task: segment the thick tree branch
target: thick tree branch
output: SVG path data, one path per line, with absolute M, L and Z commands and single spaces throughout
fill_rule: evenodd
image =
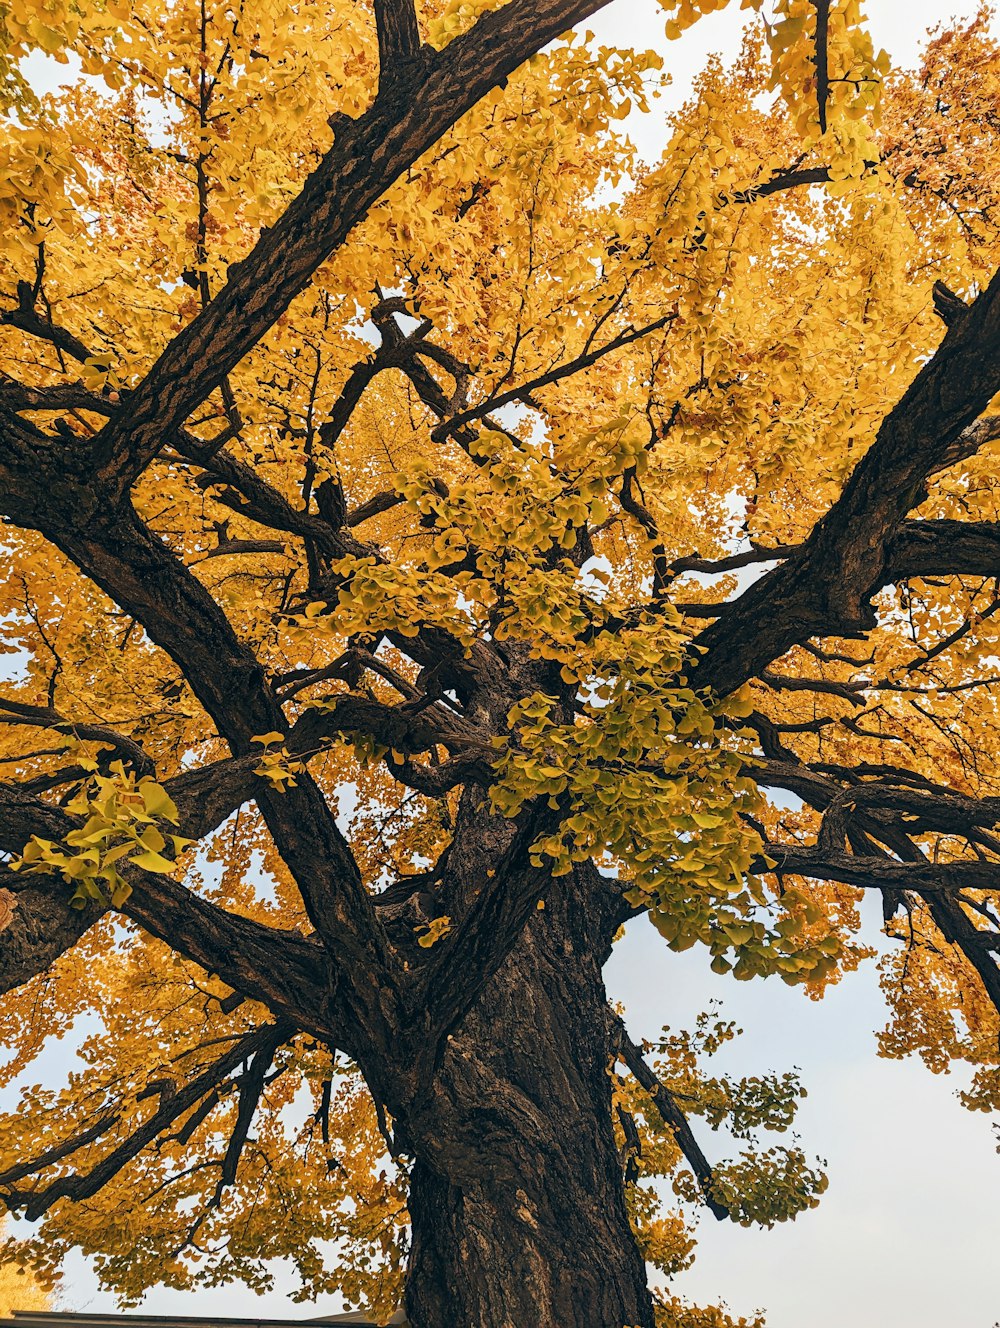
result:
M 902 863 L 887 857 L 867 856 L 816 847 L 768 844 L 765 852 L 775 863 L 774 868 L 758 862 L 756 870 L 798 874 L 818 880 L 836 881 L 864 888 L 890 889 L 896 891 L 911 890 L 921 892 L 956 892 L 963 889 L 1000 890 L 1000 862 L 965 860 L 940 863 Z
M 106 910 L 91 900 L 79 911 L 69 906 L 70 890 L 61 878 L 45 876 L 22 877 L 5 868 L 0 870 L 0 888 L 10 913 L 9 921 L 0 928 L 0 995 L 13 990 L 48 970 L 60 956 L 72 948 Z
M 120 911 L 170 948 L 212 972 L 243 996 L 261 1002 L 275 1013 L 293 1021 L 296 1027 L 329 1041 L 337 1041 L 352 1055 L 359 1035 L 349 1012 L 337 998 L 335 975 L 321 945 L 294 930 L 273 928 L 227 911 L 197 895 L 168 876 L 139 873 L 137 868 L 123 871 L 133 890 Z
M 415 58 L 420 52 L 420 35 L 413 0 L 375 0 L 375 10 L 379 47 L 380 89 L 398 74 L 399 68 Z
M 203 898 L 166 875 L 147 872 L 126 862 L 119 867 L 133 891 L 119 911 L 172 948 L 214 974 L 238 991 L 294 1019 L 299 1026 L 329 1037 L 333 1031 L 349 1040 L 346 1020 L 334 1003 L 332 975 L 323 948 L 294 931 L 272 928 L 230 912 Z M 73 946 L 108 907 L 90 900 L 79 910 L 70 906 L 71 888 L 60 876 L 3 871 L 3 886 L 14 899 L 11 921 L 0 932 L 0 990 L 10 990 L 44 971 L 57 957 Z M 33 834 L 59 843 L 78 822 L 67 813 L 9 786 L 0 785 L 0 850 L 17 854 Z M 211 829 L 210 819 L 221 810 L 227 816 L 226 799 L 214 801 L 197 796 L 207 781 L 203 771 L 200 782 L 186 774 L 165 787 L 177 797 L 182 833 L 195 838 Z
M 935 312 L 946 325 L 950 325 L 956 318 L 963 316 L 968 309 L 968 304 L 956 294 L 941 279 L 934 282 L 932 293 L 933 304 Z
M 869 599 L 887 577 L 887 547 L 904 517 L 922 500 L 926 478 L 943 464 L 955 446 L 1000 389 L 1000 273 L 964 315 L 952 324 L 932 360 L 920 371 L 897 406 L 886 417 L 871 448 L 855 468 L 840 497 L 797 552 L 749 589 L 697 638 L 704 653 L 693 670 L 698 684 L 727 695 L 797 643 L 821 635 L 850 635 L 875 625 Z
M 141 384 L 130 395 L 128 409 L 101 430 L 93 454 L 102 477 L 121 494 L 202 401 L 214 390 L 305 288 L 316 271 L 393 182 L 471 108 L 531 56 L 576 23 L 604 7 L 608 0 L 513 0 L 482 17 L 472 29 L 426 62 L 411 60 L 360 119 L 339 122 L 335 143 L 280 220 L 263 234 L 247 259 L 230 267 L 228 282 L 199 315 L 171 341 Z
M 343 733 L 361 733 L 373 737 L 380 743 L 406 755 L 413 755 L 441 745 L 453 754 L 467 761 L 479 761 L 484 783 L 492 777 L 491 767 L 496 755 L 486 736 L 451 708 L 428 698 L 391 706 L 354 694 L 338 696 L 329 703 L 329 708 L 308 710 L 297 721 L 289 734 L 289 750 L 307 756 L 327 743 L 335 735 Z
M 108 399 L 84 387 L 82 382 L 48 385 L 41 387 L 25 385 L 5 376 L 0 376 L 0 405 L 11 412 L 87 410 L 109 418 L 115 413 L 115 405 Z
M 18 286 L 18 308 L 0 314 L 0 325 L 12 326 L 31 336 L 48 342 L 61 352 L 82 363 L 86 361 L 91 354 L 90 350 L 74 335 L 37 312 L 36 304 L 37 293 L 29 282 L 19 281 Z
M 68 520 L 43 531 L 98 585 L 143 626 L 150 638 L 173 658 L 237 756 L 251 755 L 254 736 L 287 729 L 283 713 L 253 653 L 238 641 L 224 613 L 196 579 L 158 538 L 146 529 L 128 503 L 94 513 L 87 522 Z M 367 1026 L 377 1045 L 386 1045 L 392 1021 L 388 1009 L 397 980 L 396 966 L 349 848 L 322 793 L 306 773 L 283 794 L 258 781 L 256 799 L 270 831 L 301 892 L 309 916 L 340 973 L 340 994 L 352 1004 L 358 1026 Z
M 1000 574 L 1000 523 L 972 522 L 939 519 L 935 520 L 903 522 L 888 542 L 884 580 L 888 582 L 900 582 L 912 578 L 954 576 L 995 576 Z
M 432 949 L 432 961 L 420 989 L 414 1014 L 421 1043 L 421 1058 L 428 1077 L 435 1070 L 447 1037 L 457 1030 L 485 987 L 508 956 L 537 907 L 552 887 L 551 871 L 529 864 L 529 849 L 549 819 L 541 799 L 526 810 L 505 853 L 493 868 L 493 876 L 484 881 L 471 908 L 453 934 L 446 936 Z

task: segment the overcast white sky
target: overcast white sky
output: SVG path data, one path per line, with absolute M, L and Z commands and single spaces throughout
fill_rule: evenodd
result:
M 964 1111 L 954 1098 L 958 1077 L 935 1078 L 919 1064 L 878 1061 L 872 1034 L 885 1020 L 873 964 L 869 964 L 816 1005 L 778 982 L 738 984 L 711 974 L 703 954 L 672 955 L 644 920 L 638 921 L 618 948 L 607 971 L 611 995 L 626 1002 L 633 1037 L 654 1036 L 665 1022 L 682 1027 L 714 996 L 747 1032 L 726 1063 L 740 1073 L 799 1066 L 810 1094 L 799 1114 L 799 1133 L 808 1152 L 826 1157 L 832 1182 L 818 1209 L 772 1232 L 749 1231 L 708 1220 L 703 1223 L 696 1267 L 678 1279 L 675 1290 L 703 1303 L 723 1296 L 736 1313 L 766 1308 L 770 1328 L 877 1328 L 991 1328 L 1000 1317 L 1000 1285 L 996 1273 L 997 1224 L 995 1196 L 1000 1170 L 992 1121 Z M 675 85 L 649 117 L 634 117 L 629 127 L 645 156 L 654 160 L 664 139 L 663 114 L 686 96 L 693 76 L 713 50 L 730 57 L 738 50 L 743 17 L 736 6 L 705 18 L 678 42 L 666 43 L 657 0 L 617 0 L 588 24 L 601 42 L 651 46 L 663 51 Z M 976 0 L 868 0 L 873 37 L 900 66 L 913 64 L 928 28 L 954 15 L 972 17 Z M 288 1284 L 281 1279 L 274 1294 L 259 1298 L 237 1287 L 186 1295 L 152 1290 L 142 1308 L 147 1312 L 292 1317 L 335 1311 L 334 1302 L 299 1308 L 287 1300 Z M 75 1261 L 64 1295 L 65 1309 L 113 1309 L 82 1262 Z M 872 940 L 878 937 L 876 910 L 867 917 Z M 711 1134 L 702 1140 L 709 1156 L 719 1156 Z

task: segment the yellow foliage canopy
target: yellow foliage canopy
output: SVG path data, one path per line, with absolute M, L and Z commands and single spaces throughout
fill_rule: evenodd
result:
M 0 1318 L 9 1318 L 14 1310 L 46 1310 L 50 1304 L 50 1297 L 30 1275 L 13 1263 L 0 1262 Z M 0 1224 L 0 1237 L 3 1233 L 3 1226 Z

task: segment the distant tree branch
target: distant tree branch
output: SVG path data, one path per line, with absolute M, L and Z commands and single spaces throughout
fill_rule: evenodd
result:
M 651 1098 L 696 1176 L 706 1204 L 718 1221 L 730 1218 L 730 1212 L 714 1195 L 714 1172 L 693 1134 L 686 1118 L 670 1092 L 646 1062 L 639 1047 L 631 1040 L 621 1019 L 609 1009 L 612 1044 L 635 1079 Z
M 266 1086 L 267 1074 L 274 1060 L 275 1053 L 288 1034 L 287 1025 L 285 1029 L 276 1028 L 273 1036 L 253 1053 L 245 1072 L 240 1078 L 237 1117 L 226 1151 L 221 1168 L 221 1175 L 213 1197 L 213 1205 L 217 1206 L 225 1188 L 233 1186 L 237 1179 L 239 1165 L 252 1123 Z
M 507 391 L 491 397 L 483 403 L 444 420 L 432 433 L 434 440 L 440 442 L 460 431 L 469 424 L 514 402 L 521 402 L 543 388 L 561 381 L 594 365 L 607 356 L 667 326 L 677 318 L 676 313 L 672 312 L 638 328 L 629 327 L 607 342 L 543 373 L 528 381 Z
M 1000 799 L 979 800 L 959 795 L 908 770 L 888 766 L 828 767 L 843 783 L 824 771 L 812 769 L 789 754 L 757 764 L 754 776 L 762 786 L 788 789 L 824 815 L 823 843 L 812 846 L 768 844 L 766 852 L 775 865 L 757 864 L 758 871 L 791 872 L 821 880 L 834 880 L 881 891 L 887 920 L 907 894 L 919 895 L 946 940 L 958 948 L 978 974 L 993 1005 L 1000 1012 L 1000 970 L 989 952 L 1000 949 L 1000 932 L 977 929 L 962 909 L 962 890 L 1000 890 L 1000 843 L 986 835 L 982 827 L 995 825 L 1000 811 Z M 995 857 L 931 863 L 910 836 L 928 829 L 964 836 L 973 847 L 983 841 Z M 855 852 L 843 852 L 845 837 Z M 765 744 L 774 747 L 765 730 Z
M 691 572 L 710 575 L 716 575 L 771 561 L 780 561 L 792 555 L 801 546 L 795 545 L 769 547 L 756 546 L 746 551 L 714 559 L 702 557 L 696 554 L 677 558 L 670 563 L 668 571 L 672 577 Z
M 830 0 L 813 0 L 816 13 L 815 53 L 817 106 L 821 133 L 825 134 L 827 129 L 827 111 L 830 87 L 828 36 Z
M 138 743 L 104 725 L 74 722 L 69 720 L 53 708 L 34 705 L 8 698 L 0 697 L 0 725 L 21 725 L 58 730 L 81 740 L 106 744 L 141 776 L 154 774 L 154 766 L 151 759 Z
M 161 1094 L 159 1108 L 118 1146 L 86 1172 L 57 1177 L 42 1188 L 20 1189 L 7 1177 L 23 1172 L 23 1167 L 14 1168 L 14 1172 L 0 1174 L 0 1196 L 10 1211 L 23 1211 L 28 1220 L 35 1221 L 60 1199 L 81 1200 L 95 1195 L 163 1131 L 208 1095 L 241 1063 L 268 1048 L 272 1050 L 294 1032 L 292 1025 L 280 1020 L 256 1030 L 240 1039 L 225 1053 L 187 1084 L 173 1092 Z M 40 1159 L 36 1170 L 44 1169 L 44 1159 Z

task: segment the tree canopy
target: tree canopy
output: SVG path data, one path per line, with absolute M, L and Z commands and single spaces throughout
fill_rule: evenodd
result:
M 736 1027 L 713 1014 L 640 1047 L 607 1001 L 599 973 L 626 921 L 646 912 L 670 951 L 700 947 L 715 972 L 785 981 L 815 998 L 872 953 L 860 931 L 859 900 L 877 890 L 893 947 L 880 972 L 890 1016 L 882 1053 L 975 1067 L 966 1105 L 992 1111 L 1000 1100 L 999 533 L 996 467 L 1000 378 L 1000 57 L 987 14 L 931 35 L 918 71 L 896 71 L 871 42 L 856 0 L 754 0 L 736 67 L 709 63 L 652 167 L 640 161 L 623 125 L 670 73 L 657 53 L 595 46 L 583 26 L 607 0 L 306 0 L 290 8 L 263 0 L 34 0 L 0 10 L 0 499 L 8 573 L 0 594 L 8 661 L 0 697 L 0 1037 L 10 1049 L 4 1082 L 26 1075 L 45 1044 L 73 1030 L 81 1053 L 65 1085 L 28 1087 L 0 1130 L 0 1199 L 39 1224 L 6 1250 L 50 1282 L 70 1247 L 92 1254 L 104 1284 L 132 1303 L 152 1284 L 269 1283 L 269 1259 L 293 1260 L 305 1298 L 332 1291 L 387 1318 L 403 1296 L 414 1325 L 724 1325 L 727 1316 L 646 1292 L 643 1260 L 667 1277 L 690 1262 L 697 1214 L 768 1226 L 815 1204 L 827 1180 L 801 1149 L 769 1140 L 790 1126 L 802 1086 L 784 1071 L 734 1082 L 711 1064 Z M 32 51 L 66 64 L 67 86 L 37 97 L 23 72 Z M 667 37 L 677 38 L 718 0 L 664 4 Z M 710 1130 L 723 1125 L 747 1146 L 735 1160 L 714 1159 Z
M 46 1310 L 49 1306 L 49 1298 L 30 1276 L 12 1262 L 0 1265 L 0 1316 L 8 1318 L 13 1310 Z

